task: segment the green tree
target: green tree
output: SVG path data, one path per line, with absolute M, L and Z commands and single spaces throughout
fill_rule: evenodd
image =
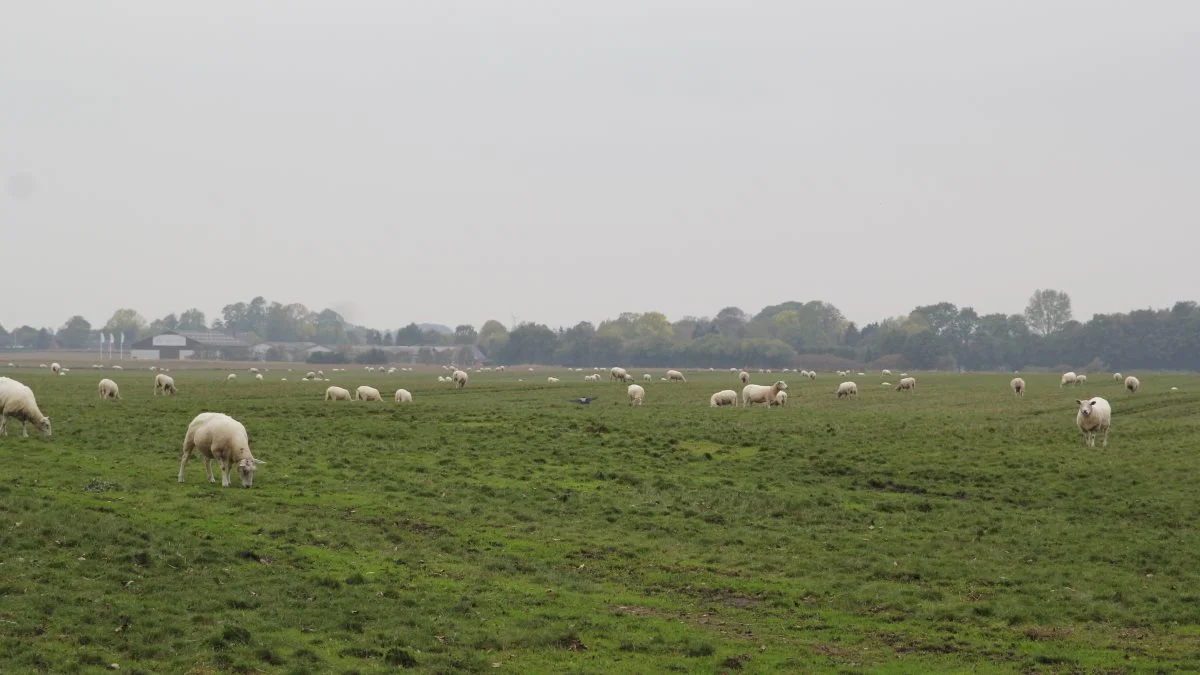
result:
M 718 312 L 714 320 L 717 329 L 721 334 L 733 337 L 740 337 L 744 332 L 747 321 L 747 317 L 744 311 L 739 308 L 733 306 L 724 308 Z
M 63 327 L 58 330 L 57 337 L 59 342 L 62 347 L 73 349 L 80 349 L 86 347 L 91 335 L 91 324 L 81 316 L 77 315 L 70 318 Z
M 208 329 L 205 314 L 200 309 L 192 308 L 180 314 L 177 330 L 203 331 Z
M 395 344 L 405 346 L 419 346 L 427 343 L 423 342 L 424 338 L 423 330 L 414 322 L 397 331 L 395 335 Z
M 343 317 L 335 311 L 330 309 L 326 309 L 318 313 L 314 320 L 314 326 L 313 341 L 325 346 L 347 344 L 349 341 Z
M 501 339 L 507 341 L 508 330 L 503 324 L 495 320 L 488 320 L 483 324 L 478 333 L 477 340 L 477 344 L 486 352 L 491 352 L 497 339 Z
M 135 309 L 123 308 L 115 311 L 102 329 L 109 334 L 124 334 L 126 343 L 136 341 L 137 337 L 146 330 L 148 326 L 146 321 Z
M 454 333 L 454 344 L 459 345 L 475 345 L 478 338 L 478 335 L 474 327 L 468 324 L 463 324 L 456 327 Z
M 36 336 L 33 341 L 33 349 L 44 350 L 52 348 L 54 344 L 54 337 L 47 328 L 43 328 L 37 331 Z
M 652 338 L 671 338 L 673 334 L 672 325 L 665 315 L 660 312 L 648 312 L 638 316 L 633 323 L 634 332 L 637 338 L 641 339 Z
M 1037 289 L 1030 298 L 1024 314 L 1027 323 L 1031 331 L 1036 335 L 1047 336 L 1062 329 L 1072 318 L 1071 301 L 1069 295 L 1065 292 L 1049 289 Z

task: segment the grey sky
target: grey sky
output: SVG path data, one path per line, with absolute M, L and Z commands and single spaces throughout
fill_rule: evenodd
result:
M 253 297 L 342 309 L 353 322 L 391 328 L 415 320 L 451 324 L 517 317 L 557 325 L 639 311 L 709 315 L 730 304 L 752 312 L 780 301 L 823 299 L 864 323 L 944 299 L 985 312 L 1019 312 L 1036 286 L 1069 291 L 1078 317 L 1200 298 L 1200 230 L 1200 3 L 1189 1 L 680 1 L 276 2 L 239 0 L 20 2 L 0 3 L 0 257 L 11 288 L 0 305 L 0 323 L 59 326 L 74 312 L 102 324 L 116 307 L 131 306 L 149 319 L 195 306 L 214 316 L 224 304 Z

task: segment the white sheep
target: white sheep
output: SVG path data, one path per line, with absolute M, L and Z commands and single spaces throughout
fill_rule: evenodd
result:
M 907 377 L 900 380 L 896 388 L 897 391 L 915 391 L 916 385 L 916 380 L 912 377 Z
M 162 373 L 158 373 L 155 377 L 154 386 L 154 395 L 158 395 L 160 392 L 164 395 L 173 395 L 177 393 L 176 386 L 173 378 Z
M 771 406 L 779 406 L 781 407 L 786 405 L 788 397 L 787 391 L 778 391 L 774 398 L 770 403 Z
M 1114 372 L 1112 378 L 1113 380 L 1119 382 L 1123 380 L 1122 374 L 1119 372 Z
M 1023 378 L 1017 377 L 1010 380 L 1010 386 L 1015 396 L 1023 396 L 1026 388 L 1026 384 Z
M 889 376 L 893 375 L 889 369 L 888 369 L 884 369 L 881 371 L 882 375 Z
M 378 389 L 369 386 L 364 385 L 357 387 L 355 394 L 358 400 L 367 401 L 382 401 L 381 395 Z
M 262 373 L 256 373 L 254 378 L 258 381 L 263 381 L 264 377 Z
M 332 400 L 337 401 L 348 401 L 352 400 L 350 392 L 344 388 L 336 386 L 331 386 L 326 389 L 324 400 L 328 401 Z
M 98 388 L 99 393 L 99 397 L 101 400 L 110 399 L 121 399 L 118 386 L 113 380 L 105 378 L 105 379 L 100 380 Z
M 627 392 L 631 406 L 639 406 L 643 404 L 644 400 L 645 392 L 644 388 L 636 384 L 632 384 L 627 388 Z
M 58 362 L 54 362 L 50 364 L 50 371 L 56 374 L 59 374 L 62 369 L 62 367 Z
M 750 376 L 748 372 L 743 370 L 738 373 L 738 377 L 741 383 L 745 385 L 749 383 Z
M 1111 407 L 1107 400 L 1099 397 L 1086 400 L 1076 400 L 1079 407 L 1076 418 L 1076 424 L 1084 435 L 1085 444 L 1089 447 L 1094 447 L 1097 432 L 1103 431 L 1102 447 L 1107 447 L 1107 439 L 1111 421 Z
M 714 393 L 710 398 L 710 407 L 732 406 L 736 406 L 738 402 L 738 395 L 736 391 L 729 389 Z
M 811 371 L 809 371 L 808 375 L 808 379 L 813 380 L 815 380 L 817 374 L 815 370 Z
M 751 384 L 747 384 L 742 391 L 742 404 L 744 408 L 754 403 L 760 403 L 770 406 L 771 402 L 774 401 L 778 393 L 787 389 L 788 385 L 784 381 L 780 380 L 769 386 Z
M 451 379 L 455 384 L 455 388 L 458 389 L 465 387 L 467 385 L 469 377 L 467 373 L 461 370 L 454 370 Z
M 648 382 L 653 380 L 651 373 L 644 373 L 643 376 L 643 380 Z
M 27 424 L 30 422 L 48 438 L 52 435 L 50 418 L 42 414 L 36 402 L 35 396 L 32 390 L 24 384 L 6 377 L 0 377 L 0 436 L 7 436 L 7 423 L 9 416 L 22 422 L 22 436 L 28 438 Z
M 395 401 L 398 403 L 412 403 L 413 401 L 412 394 L 407 390 L 402 388 L 395 391 Z
M 853 397 L 857 398 L 858 394 L 858 388 L 856 383 L 852 381 L 849 381 L 843 382 L 838 386 L 836 393 L 836 398 L 839 399 Z
M 610 374 L 610 380 L 612 380 L 624 382 L 628 376 L 626 369 L 619 367 L 612 367 L 609 372 Z
M 123 370 L 123 367 L 119 365 L 114 365 L 110 367 L 112 368 L 110 369 L 119 370 Z
M 231 486 L 230 473 L 236 466 L 244 487 L 249 488 L 253 485 L 254 474 L 259 465 L 266 462 L 254 458 L 250 450 L 246 429 L 241 423 L 229 416 L 221 413 L 205 412 L 196 416 L 189 425 L 185 436 L 178 477 L 179 482 L 184 482 L 186 464 L 193 452 L 199 450 L 205 461 L 205 466 L 210 483 L 215 482 L 212 467 L 212 460 L 217 458 L 222 474 L 222 487 Z
M 1066 385 L 1072 385 L 1075 383 L 1077 376 L 1073 371 L 1069 371 L 1061 376 L 1060 383 L 1060 388 Z
M 881 385 L 881 387 L 888 387 L 892 386 L 890 382 L 882 382 Z
M 444 383 L 448 381 L 444 376 L 439 375 L 437 379 L 439 383 Z
M 1127 390 L 1131 393 L 1136 394 L 1140 388 L 1140 380 L 1134 376 L 1129 376 L 1125 378 L 1124 385 Z
M 249 367 L 249 372 L 253 374 L 256 374 L 260 372 L 258 368 L 256 367 Z
M 229 373 L 227 377 L 227 381 L 234 381 L 237 379 L 237 375 L 233 373 Z
M 552 384 L 557 383 L 560 381 L 557 377 L 550 376 L 548 377 L 547 378 L 547 382 Z
M 1087 380 L 1087 376 L 1084 374 L 1079 374 L 1076 376 L 1075 385 L 1080 386 L 1086 384 Z
M 676 370 L 668 370 L 666 373 L 666 377 L 668 381 L 680 381 L 686 383 L 687 381 L 684 375 L 680 371 Z

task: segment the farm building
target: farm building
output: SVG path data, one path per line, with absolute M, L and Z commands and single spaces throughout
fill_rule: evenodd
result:
M 331 349 L 313 342 L 295 342 L 271 341 L 257 344 L 251 348 L 253 358 L 260 360 L 295 361 L 304 361 L 314 353 L 332 353 Z
M 236 337 L 215 331 L 187 331 L 179 330 L 164 332 L 134 343 L 130 348 L 130 358 L 145 360 L 173 360 L 193 358 L 200 359 L 246 359 L 250 352 L 250 345 Z

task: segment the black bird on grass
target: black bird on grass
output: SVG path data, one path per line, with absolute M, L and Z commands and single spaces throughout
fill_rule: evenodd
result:
M 597 399 L 597 396 L 586 396 L 588 397 L 575 398 L 571 399 L 570 398 L 571 402 L 577 403 L 583 405 L 587 405 L 592 401 Z

